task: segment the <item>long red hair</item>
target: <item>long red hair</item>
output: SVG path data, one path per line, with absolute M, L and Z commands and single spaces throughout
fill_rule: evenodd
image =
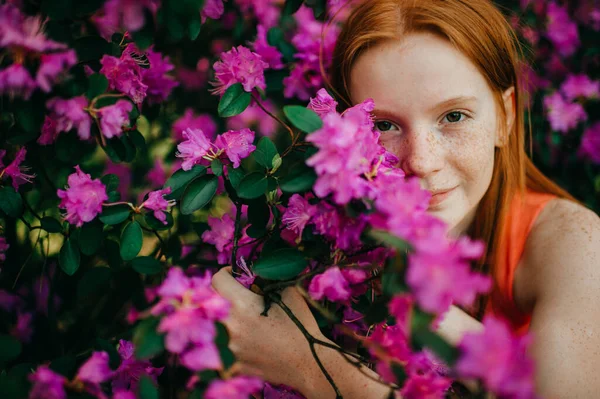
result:
M 525 109 L 523 87 L 518 71 L 523 62 L 522 51 L 515 33 L 501 12 L 488 0 L 365 0 L 352 11 L 339 36 L 334 55 L 331 79 L 332 90 L 341 102 L 351 106 L 349 90 L 351 68 L 359 56 L 379 43 L 391 40 L 401 40 L 404 34 L 422 32 L 432 32 L 447 39 L 473 62 L 485 78 L 495 95 L 501 119 L 507 119 L 502 95 L 507 89 L 514 87 L 515 122 L 508 138 L 507 144 L 495 150 L 494 171 L 490 186 L 478 206 L 474 223 L 468 234 L 486 243 L 486 255 L 475 265 L 479 271 L 492 274 L 496 263 L 496 254 L 502 238 L 503 223 L 514 194 L 524 194 L 526 189 L 550 194 L 575 201 L 573 197 L 541 173 L 534 165 L 525 152 Z M 474 315 L 481 320 L 488 297 L 481 297 Z M 503 122 L 498 126 L 507 126 Z

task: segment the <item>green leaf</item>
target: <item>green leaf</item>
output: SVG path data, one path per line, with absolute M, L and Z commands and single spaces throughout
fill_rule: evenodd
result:
M 109 174 L 102 176 L 100 180 L 105 185 L 105 189 L 107 194 L 110 195 L 111 192 L 114 192 L 118 190 L 119 185 L 120 181 L 118 176 L 114 174 Z
M 139 395 L 140 399 L 159 399 L 159 392 L 157 387 L 154 383 L 152 379 L 146 375 L 142 375 L 139 381 Z
M 50 233 L 58 233 L 62 231 L 62 226 L 60 222 L 54 218 L 50 217 L 46 216 L 48 217 L 43 217 L 41 220 L 41 228 Z
M 313 187 L 317 177 L 313 169 L 309 168 L 304 168 L 299 172 L 293 173 L 280 180 L 280 186 L 281 190 L 287 193 L 299 193 L 304 192 L 309 190 Z
M 108 88 L 109 82 L 105 75 L 99 73 L 95 73 L 88 78 L 88 88 L 86 94 L 87 98 L 90 100 L 101 94 L 105 93 Z
M 218 106 L 218 115 L 221 117 L 229 117 L 237 115 L 243 112 L 249 105 L 251 101 L 251 94 L 245 91 L 241 83 L 236 83 L 227 89 L 220 100 Z
M 69 238 L 64 241 L 64 242 L 59 254 L 59 263 L 62 269 L 67 275 L 72 276 L 76 272 L 79 267 L 80 263 L 80 253 L 77 244 Z
M 244 177 L 245 176 L 243 171 L 239 168 L 235 169 L 231 168 L 228 168 L 228 178 L 232 185 L 235 190 L 238 186 L 241 181 Z
M 117 205 L 104 207 L 102 213 L 99 217 L 100 221 L 108 225 L 115 225 L 127 220 L 132 210 L 131 207 L 125 204 L 119 204 Z
M 121 358 L 115 345 L 109 341 L 101 338 L 96 338 L 94 345 L 94 349 L 98 351 L 105 351 L 109 356 L 109 365 L 113 370 L 117 368 L 121 362 Z
M 212 160 L 211 165 L 211 169 L 214 175 L 217 176 L 222 176 L 223 172 L 223 165 L 221 161 L 217 158 L 216 158 Z
M 216 193 L 218 186 L 218 178 L 215 176 L 203 176 L 193 181 L 186 189 L 183 195 L 180 206 L 181 211 L 184 215 L 188 215 L 199 209 L 200 209 L 210 202 Z
M 291 15 L 295 13 L 300 7 L 303 3 L 303 0 L 286 0 L 285 3 L 283 11 L 283 15 Z
M 0 365 L 4 366 L 3 365 L 15 359 L 20 355 L 22 348 L 20 341 L 13 336 L 1 334 L 0 337 Z
M 411 333 L 411 343 L 417 350 L 421 350 L 426 347 L 433 351 L 435 354 L 449 366 L 452 367 L 458 358 L 459 354 L 458 348 L 454 347 L 437 334 L 427 329 L 420 329 Z
M 264 194 L 268 187 L 268 182 L 267 177 L 262 173 L 258 172 L 254 172 L 245 176 L 240 182 L 236 190 L 239 197 L 247 199 L 252 199 L 257 198 Z
M 160 261 L 150 256 L 141 256 L 136 258 L 132 260 L 131 265 L 134 270 L 139 273 L 144 274 L 150 275 L 158 273 L 162 270 L 162 265 Z
M 144 136 L 137 130 L 133 130 L 128 133 L 129 138 L 134 146 L 138 152 L 142 154 L 146 154 L 147 152 L 147 145 Z
M 111 276 L 111 272 L 110 268 L 102 266 L 94 267 L 86 271 L 83 276 L 79 281 L 77 287 L 77 296 L 79 300 L 84 300 L 88 297 L 98 293 L 100 291 L 104 291 L 108 287 Z
M 286 62 L 293 62 L 295 57 L 296 50 L 294 46 L 286 40 L 283 32 L 281 28 L 277 27 L 274 27 L 268 30 L 267 36 L 267 40 L 269 44 L 275 47 L 280 51 L 284 58 Z
M 183 194 L 186 187 L 191 181 L 200 176 L 206 174 L 206 167 L 200 165 L 196 165 L 188 171 L 185 171 L 182 169 L 177 170 L 166 182 L 163 188 L 171 187 L 171 194 L 164 197 L 167 199 L 175 199 L 179 200 Z
M 199 35 L 201 30 L 202 24 L 200 18 L 193 18 L 190 22 L 188 26 L 188 36 L 191 41 L 195 41 Z
M 120 254 L 122 259 L 126 261 L 134 259 L 140 251 L 142 247 L 143 243 L 143 232 L 140 225 L 137 221 L 130 221 L 125 227 L 121 235 L 120 245 Z
M 385 245 L 396 249 L 399 251 L 406 251 L 411 250 L 410 244 L 402 239 L 387 232 L 386 231 L 373 229 L 367 234 L 376 241 Z
M 156 330 L 160 320 L 157 318 L 148 318 L 140 322 L 140 323 L 135 329 L 133 336 L 133 341 L 135 348 L 135 356 L 139 359 L 148 359 L 162 353 L 164 349 L 164 340 L 163 336 L 159 335 Z
M 268 223 L 271 215 L 269 206 L 265 201 L 265 197 L 251 202 L 248 207 L 248 219 L 249 223 L 256 227 L 260 227 L 264 228 Z
M 102 244 L 103 238 L 103 225 L 98 220 L 94 220 L 94 221 L 84 224 L 81 229 L 79 233 L 78 241 L 79 247 L 82 253 L 86 255 L 90 256 L 96 253 Z
M 255 262 L 252 269 L 254 273 L 263 278 L 273 280 L 287 280 L 295 277 L 307 267 L 307 261 L 302 253 L 295 249 L 291 248 L 282 248 L 274 251 L 264 256 Z
M 165 212 L 167 224 L 164 223 L 153 216 L 153 213 L 149 212 L 145 214 L 144 219 L 147 224 L 149 228 L 159 231 L 167 230 L 173 227 L 174 220 L 172 214 L 169 212 Z
M 302 131 L 307 133 L 311 133 L 323 127 L 323 123 L 320 117 L 313 111 L 309 109 L 302 106 L 294 105 L 284 106 L 283 111 L 285 115 L 290 121 L 293 125 Z
M 254 158 L 258 164 L 268 169 L 272 169 L 274 166 L 273 162 L 275 158 L 279 156 L 277 149 L 271 140 L 267 137 L 262 137 L 257 144 L 256 149 L 253 153 Z
M 22 199 L 20 194 L 14 190 L 14 188 L 7 186 L 3 186 L 5 187 L 0 187 L 0 208 L 5 214 L 14 218 L 18 218 L 22 214 L 23 210 L 23 204 Z

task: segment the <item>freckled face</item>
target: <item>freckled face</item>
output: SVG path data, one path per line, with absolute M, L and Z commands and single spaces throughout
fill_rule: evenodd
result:
M 490 185 L 494 162 L 494 148 L 498 145 L 497 108 L 493 93 L 482 75 L 468 58 L 452 46 L 450 42 L 434 34 L 420 33 L 407 35 L 402 41 L 389 41 L 372 48 L 361 55 L 355 63 L 351 72 L 350 93 L 355 104 L 369 98 L 374 99 L 376 128 L 380 131 L 382 144 L 400 159 L 399 165 L 407 175 L 419 177 L 423 187 L 435 193 L 442 192 L 433 196 L 429 211 L 445 221 L 454 234 L 463 233 L 472 222 L 476 208 Z

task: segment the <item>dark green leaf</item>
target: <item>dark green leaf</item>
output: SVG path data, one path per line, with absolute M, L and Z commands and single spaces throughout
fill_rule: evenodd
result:
M 120 244 L 120 254 L 122 259 L 126 261 L 131 260 L 137 256 L 142 247 L 143 243 L 143 232 L 140 225 L 137 221 L 130 221 L 125 227 L 121 235 Z
M 98 351 L 104 351 L 108 353 L 109 357 L 109 366 L 113 369 L 117 368 L 121 362 L 121 358 L 115 345 L 108 341 L 100 338 L 96 338 L 94 346 L 94 349 Z
M 46 216 L 48 217 L 43 217 L 41 220 L 41 228 L 50 233 L 58 233 L 62 231 L 62 226 L 60 222 L 54 218 L 50 217 Z
M 186 187 L 190 182 L 196 178 L 205 174 L 206 172 L 206 167 L 200 165 L 196 165 L 188 171 L 185 171 L 182 169 L 177 170 L 166 182 L 162 188 L 171 187 L 171 194 L 164 197 L 167 199 L 175 199 L 179 200 L 183 194 Z
M 77 295 L 79 300 L 84 300 L 88 297 L 98 293 L 98 292 L 103 291 L 108 287 L 111 276 L 111 271 L 109 267 L 97 266 L 99 267 L 94 267 L 86 271 L 83 276 L 79 281 L 77 287 Z
M 229 117 L 237 115 L 244 111 L 249 105 L 251 101 L 251 94 L 245 91 L 241 83 L 236 83 L 228 88 L 223 95 L 218 105 L 218 113 L 220 117 Z
M 154 383 L 152 379 L 146 375 L 142 375 L 139 381 L 139 395 L 140 399 L 159 399 L 159 392 L 157 387 Z
M 149 275 L 159 273 L 162 269 L 162 265 L 160 261 L 150 256 L 141 256 L 136 258 L 132 260 L 131 265 L 134 270 L 139 273 L 143 274 L 147 274 Z
M 257 172 L 253 172 L 245 176 L 238 185 L 236 190 L 239 197 L 247 199 L 252 199 L 257 198 L 264 194 L 268 188 L 268 184 L 267 177 L 262 173 Z
M 248 217 L 249 223 L 256 227 L 260 227 L 264 228 L 269 221 L 271 215 L 269 206 L 265 201 L 264 196 L 262 199 L 258 199 L 250 203 L 248 209 Z
M 87 98 L 90 100 L 101 94 L 105 93 L 108 88 L 109 82 L 105 75 L 99 73 L 95 73 L 88 78 L 88 89 L 86 93 Z
M 183 214 L 187 215 L 191 214 L 195 211 L 200 209 L 210 202 L 217 191 L 218 185 L 218 178 L 215 176 L 203 176 L 193 181 L 186 189 L 181 201 L 180 209 Z
M 81 229 L 79 233 L 78 241 L 79 247 L 82 253 L 86 255 L 90 256 L 96 253 L 102 244 L 103 238 L 103 225 L 98 220 L 94 220 L 94 221 L 84 224 Z
M 67 275 L 72 276 L 76 272 L 79 267 L 80 263 L 80 253 L 77 244 L 69 238 L 64 241 L 64 242 L 59 254 L 59 263 L 62 269 Z
M 313 111 L 307 108 L 301 106 L 295 105 L 284 106 L 283 111 L 285 115 L 290 121 L 293 125 L 302 131 L 307 133 L 311 133 L 323 127 L 323 123 L 320 117 Z
M 262 137 L 257 144 L 256 149 L 253 154 L 254 158 L 258 164 L 268 169 L 274 168 L 273 162 L 275 158 L 279 156 L 277 149 L 271 140 L 267 137 Z
M 0 367 L 15 359 L 20 355 L 22 347 L 20 341 L 13 336 L 1 334 L 0 337 Z
M 188 26 L 188 35 L 189 39 L 193 41 L 197 39 L 197 38 L 200 33 L 202 25 L 200 18 L 200 17 L 191 20 Z
M 239 168 L 236 169 L 232 168 L 228 168 L 228 178 L 231 183 L 231 184 L 236 190 L 239 185 L 239 184 L 244 177 L 245 176 L 243 171 Z
M 427 329 L 420 329 L 411 333 L 411 343 L 417 350 L 421 350 L 426 347 L 433 351 L 440 359 L 444 361 L 446 365 L 452 367 L 458 358 L 459 352 L 457 348 L 452 346 L 439 335 Z
M 137 130 L 133 130 L 128 133 L 128 135 L 131 141 L 135 147 L 137 151 L 141 154 L 146 154 L 147 152 L 147 145 L 144 136 Z
M 123 262 L 120 256 L 119 244 L 114 240 L 110 239 L 106 239 L 104 245 L 105 249 L 104 253 L 106 257 L 108 263 L 112 269 L 118 269 L 122 267 Z
M 286 0 L 285 3 L 283 11 L 284 16 L 285 15 L 291 15 L 293 14 L 299 9 L 303 2 L 303 0 Z
M 163 337 L 157 333 L 156 329 L 160 320 L 156 318 L 149 318 L 140 322 L 140 323 L 135 329 L 133 336 L 133 341 L 135 348 L 135 356 L 139 359 L 148 359 L 162 353 L 164 349 L 164 341 Z
M 0 209 L 6 214 L 14 218 L 18 218 L 22 214 L 23 210 L 23 205 L 21 195 L 17 192 L 13 188 L 8 186 L 3 186 L 5 187 L 0 187 Z
M 284 58 L 286 62 L 293 62 L 296 51 L 295 47 L 292 44 L 285 40 L 284 34 L 281 28 L 277 27 L 274 27 L 268 30 L 267 37 L 268 43 L 272 46 L 276 47 L 280 51 Z
M 121 223 L 126 220 L 129 216 L 132 210 L 128 205 L 124 204 L 117 204 L 119 205 L 108 206 L 104 207 L 102 213 L 99 217 L 100 221 L 108 225 L 115 225 Z
M 114 174 L 108 174 L 103 176 L 102 176 L 100 180 L 105 185 L 107 194 L 114 191 L 117 191 L 119 186 L 120 181 L 118 176 Z
M 387 299 L 382 297 L 378 297 L 371 305 L 366 313 L 365 321 L 368 325 L 377 324 L 383 322 L 387 318 L 389 314 L 387 304 Z
M 211 169 L 214 175 L 217 176 L 222 176 L 223 172 L 223 165 L 221 161 L 217 158 L 216 158 L 212 160 L 211 165 Z
M 169 212 L 165 212 L 167 224 L 165 224 L 154 216 L 152 212 L 146 213 L 144 218 L 149 228 L 159 231 L 167 230 L 171 228 L 174 222 L 172 214 Z
M 386 231 L 373 229 L 367 234 L 376 241 L 387 246 L 398 250 L 403 252 L 411 249 L 410 244 L 402 239 L 387 232 Z
M 259 276 L 266 279 L 275 280 L 287 280 L 295 277 L 307 267 L 307 261 L 302 253 L 295 249 L 291 248 L 282 248 L 274 251 L 264 256 L 254 263 L 252 270 Z
M 293 173 L 280 180 L 280 186 L 281 190 L 287 193 L 298 193 L 305 192 L 311 189 L 316 181 L 317 177 L 313 169 L 309 168 L 304 168 L 299 172 Z

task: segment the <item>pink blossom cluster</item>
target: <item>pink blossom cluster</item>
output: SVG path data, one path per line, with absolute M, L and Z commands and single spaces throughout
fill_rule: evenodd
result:
M 325 24 L 315 19 L 312 10 L 303 5 L 294 15 L 298 29 L 292 39 L 292 43 L 297 49 L 295 56 L 297 61 L 289 76 L 284 79 L 284 97 L 289 98 L 295 97 L 301 100 L 307 100 L 317 92 L 324 84 L 323 77 L 321 71 L 321 64 L 326 71 L 330 68 L 333 57 L 333 51 L 340 30 L 336 24 Z
M 217 126 L 212 117 L 208 114 L 204 114 L 196 115 L 191 107 L 184 110 L 184 114 L 173 123 L 174 140 L 179 142 L 184 140 L 183 132 L 188 128 L 193 129 L 200 129 L 209 140 L 213 140 L 217 132 Z M 249 125 L 240 126 L 239 131 L 240 129 Z M 236 130 L 235 128 L 231 128 L 229 129 Z
M 132 399 L 136 397 L 138 382 L 142 375 L 146 375 L 156 382 L 157 377 L 161 374 L 163 369 L 153 367 L 149 361 L 137 360 L 133 357 L 134 347 L 131 342 L 119 339 L 118 350 L 121 360 L 119 367 L 113 371 L 109 365 L 109 357 L 107 352 L 94 352 L 80 367 L 73 382 L 81 383 L 85 391 L 89 394 L 100 399 L 108 399 L 101 385 L 111 381 L 113 399 Z M 29 375 L 29 379 L 33 385 L 29 395 L 29 399 L 66 399 L 67 395 L 65 387 L 73 384 L 67 378 L 57 373 L 47 366 L 43 365 L 37 368 L 35 372 Z
M 210 274 L 188 277 L 182 269 L 177 267 L 171 267 L 165 280 L 155 291 L 160 301 L 152 307 L 151 314 L 162 317 L 157 331 L 165 334 L 165 346 L 167 350 L 180 356 L 181 363 L 186 367 L 195 371 L 210 369 L 217 370 L 223 367 L 219 352 L 215 342 L 217 332 L 215 323 L 226 319 L 229 313 L 230 303 L 212 290 Z
M 220 58 L 213 66 L 215 73 L 215 82 L 210 82 L 214 87 L 213 92 L 221 96 L 230 86 L 237 83 L 241 83 L 246 92 L 251 92 L 256 88 L 263 90 L 267 89 L 264 74 L 264 70 L 269 67 L 268 63 L 264 61 L 260 55 L 243 46 L 237 46 L 226 52 L 221 53 Z
M 239 9 L 246 18 L 255 18 L 259 25 L 263 25 L 267 29 L 276 25 L 280 19 L 281 10 L 277 0 L 234 0 L 234 2 Z
M 107 0 L 99 11 L 91 18 L 102 37 L 109 41 L 114 33 L 125 31 L 134 32 L 138 31 L 143 28 L 146 23 L 145 13 L 148 12 L 154 17 L 160 4 L 160 0 Z
M 209 165 L 212 160 L 218 158 L 225 162 L 230 163 L 236 168 L 240 167 L 241 160 L 249 156 L 256 148 L 253 144 L 255 133 L 248 128 L 244 128 L 238 131 L 231 130 L 217 136 L 213 143 L 210 141 L 201 129 L 191 128 L 187 127 L 183 132 L 184 141 L 177 146 L 178 151 L 176 155 L 183 160 L 182 169 L 187 171 L 197 164 Z
M 220 265 L 225 265 L 230 263 L 234 245 L 235 221 L 231 216 L 231 213 L 235 214 L 236 210 L 235 204 L 230 211 L 231 212 L 223 214 L 220 218 L 209 216 L 208 219 L 209 230 L 203 232 L 201 237 L 204 242 L 214 245 L 217 251 L 217 260 Z M 248 258 L 252 248 L 246 244 L 253 240 L 245 233 L 250 225 L 246 225 L 242 230 L 241 235 L 238 240 L 238 249 L 236 262 L 242 257 Z
M 102 204 L 109 199 L 104 184 L 98 179 L 91 179 L 90 175 L 83 172 L 77 164 L 75 167 L 76 172 L 68 176 L 68 185 L 65 190 L 57 189 L 57 196 L 62 200 L 58 207 L 66 210 L 65 220 L 79 227 L 85 223 L 93 220 L 96 216 L 102 212 Z
M 171 207 L 175 205 L 176 200 L 167 200 L 163 197 L 171 193 L 171 187 L 166 187 L 168 188 L 153 191 L 148 194 L 148 199 L 142 203 L 139 207 L 140 209 L 145 207 L 145 208 L 153 211 L 153 216 L 167 226 L 167 218 L 165 212 Z
M 257 27 L 257 35 L 255 41 L 251 45 L 254 52 L 262 57 L 263 61 L 265 61 L 271 69 L 281 69 L 285 66 L 282 61 L 282 55 L 280 51 L 275 47 L 271 46 L 268 42 L 267 38 L 267 34 L 268 28 L 260 23 Z
M 6 94 L 12 97 L 21 97 L 28 100 L 36 88 L 49 93 L 53 85 L 60 81 L 69 69 L 78 62 L 74 50 L 67 49 L 66 45 L 49 39 L 45 35 L 43 31 L 44 22 L 40 16 L 25 16 L 18 8 L 11 4 L 2 4 L 0 8 L 0 47 L 7 49 L 13 63 L 4 69 L 0 69 L 0 95 Z M 23 64 L 31 58 L 40 61 L 34 78 L 30 72 L 30 68 Z
M 0 148 L 0 182 L 7 177 L 11 179 L 13 188 L 17 191 L 21 185 L 32 182 L 33 178 L 35 178 L 35 174 L 29 174 L 30 167 L 23 165 L 27 152 L 25 147 L 21 147 L 17 152 L 13 160 L 7 166 L 3 162 L 6 154 L 6 150 Z

